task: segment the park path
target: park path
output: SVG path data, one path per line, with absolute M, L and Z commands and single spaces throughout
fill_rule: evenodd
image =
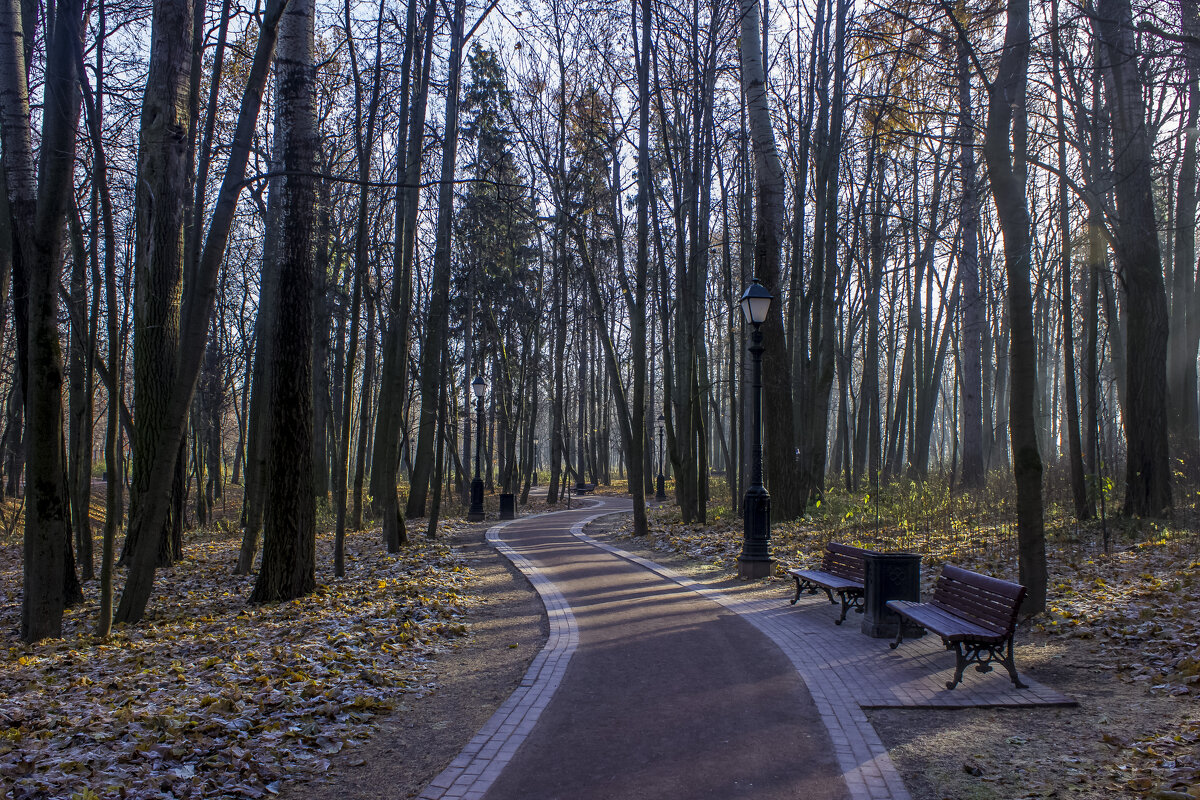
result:
M 826 726 L 794 664 L 769 638 L 739 614 L 582 536 L 583 526 L 596 517 L 630 510 L 625 499 L 598 498 L 577 504 L 588 507 L 522 519 L 492 528 L 488 537 L 528 576 L 544 600 L 550 619 L 550 637 L 520 686 L 458 757 L 420 796 L 427 799 L 476 798 L 491 800 L 608 800 L 734 798 L 841 800 L 851 797 Z

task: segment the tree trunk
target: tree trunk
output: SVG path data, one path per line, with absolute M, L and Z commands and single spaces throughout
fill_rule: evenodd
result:
M 1170 431 L 1177 458 L 1191 476 L 1200 474 L 1200 409 L 1198 405 L 1197 349 L 1200 344 L 1200 310 L 1196 306 L 1196 245 L 1195 241 L 1197 202 L 1197 140 L 1200 136 L 1200 4 L 1195 0 L 1180 0 L 1181 28 L 1187 39 L 1182 43 L 1187 89 L 1187 120 L 1183 130 L 1182 157 L 1178 175 L 1170 328 L 1168 343 L 1168 377 L 1171 406 Z
M 312 0 L 292 0 L 280 23 L 278 55 L 276 65 L 277 150 L 285 174 L 279 179 L 281 192 L 278 283 L 275 338 L 273 347 L 275 366 L 270 388 L 271 436 L 267 463 L 262 564 L 251 598 L 252 603 L 288 600 L 308 594 L 315 588 L 315 500 L 312 487 L 312 361 L 314 266 L 313 241 L 316 204 L 315 160 L 318 143 L 314 54 L 315 9 Z
M 741 0 L 740 33 L 741 76 L 754 157 L 757 213 L 754 232 L 754 274 L 775 298 L 762 329 L 764 346 L 763 365 L 764 416 L 771 420 L 772 434 L 765 440 L 767 484 L 774 492 L 772 499 L 776 518 L 790 519 L 803 511 L 805 499 L 795 490 L 799 477 L 794 447 L 791 365 L 788 361 L 783 329 L 780 263 L 781 236 L 785 191 L 782 168 L 771 123 L 766 82 L 766 66 L 763 62 L 760 30 L 761 16 L 757 0 Z
M 273 349 L 276 338 L 278 303 L 260 300 L 255 321 L 252 387 L 250 393 L 248 444 L 242 519 L 243 535 L 235 574 L 248 575 L 252 570 L 263 522 L 267 466 L 271 437 L 271 422 L 270 397 L 276 362 Z M 279 287 L 280 212 L 282 201 L 282 178 L 275 177 L 269 183 L 260 279 L 260 298 L 277 298 Z M 272 156 L 273 165 L 278 166 L 278 141 Z
M 1020 582 L 1028 589 L 1021 613 L 1032 616 L 1045 610 L 1047 585 L 1042 492 L 1042 462 L 1038 447 L 1034 407 L 1036 387 L 1036 344 L 1034 339 L 1030 285 L 1031 226 L 1026 197 L 1026 96 L 1029 49 L 1029 0 L 1010 0 L 1003 48 L 997 78 L 990 88 L 988 116 L 983 149 L 993 189 L 993 196 L 1004 239 L 1004 253 L 1008 283 L 1008 305 L 1011 340 L 1010 362 L 1011 388 L 1009 415 L 1016 491 Z
M 409 518 L 424 516 L 432 468 L 436 431 L 438 392 L 437 384 L 447 336 L 451 262 L 451 242 L 454 206 L 454 182 L 459 131 L 458 118 L 465 0 L 455 0 L 451 29 L 451 42 L 444 121 L 444 139 L 438 200 L 438 212 L 430 298 L 420 374 L 421 407 L 418 425 L 418 438 L 406 514 Z
M 54 23 L 47 33 L 41 149 L 35 181 L 27 71 L 35 31 L 27 30 L 19 1 L 0 2 L 0 141 L 3 145 L 9 205 L 17 245 L 13 254 L 22 294 L 13 293 L 27 327 L 18 330 L 18 339 L 25 339 L 23 367 L 26 417 L 26 493 L 21 637 L 26 643 L 61 635 L 63 611 L 73 584 L 77 586 L 70 557 L 71 537 L 70 508 L 65 478 L 62 411 L 63 360 L 58 332 L 58 293 L 62 240 L 72 183 L 80 100 L 77 68 L 83 15 L 80 0 L 66 0 L 57 6 Z
M 1061 280 L 1060 298 L 1062 331 L 1062 347 L 1065 361 L 1063 390 L 1065 395 L 1068 451 L 1073 499 L 1076 517 L 1081 520 L 1090 518 L 1082 454 L 1075 357 L 1072 277 L 1072 242 L 1068 203 L 1066 144 L 1066 126 L 1063 105 L 1063 91 L 1061 71 L 1062 55 L 1057 5 L 1051 5 L 1052 18 L 1051 29 L 1054 66 L 1053 81 L 1055 89 L 1056 117 L 1058 137 L 1057 152 L 1060 174 L 1058 184 L 1059 223 L 1061 242 L 1060 268 Z
M 965 31 L 960 31 L 956 39 L 959 111 L 958 126 L 961 189 L 960 224 L 959 280 L 962 287 L 962 357 L 959 364 L 962 374 L 962 472 L 961 485 L 965 488 L 980 488 L 985 482 L 983 436 L 983 381 L 982 362 L 983 332 L 986 325 L 986 305 L 980 291 L 978 247 L 979 211 L 979 195 L 976 175 L 974 109 L 972 97 L 969 43 Z
M 1127 360 L 1127 392 L 1123 415 L 1127 446 L 1125 514 L 1141 516 L 1168 516 L 1172 507 L 1170 466 L 1168 457 L 1166 360 L 1168 331 L 1168 316 L 1154 204 L 1150 141 L 1147 130 L 1142 80 L 1138 70 L 1141 56 L 1136 45 L 1130 0 L 1098 0 L 1093 22 L 1106 52 L 1105 84 L 1111 106 L 1114 164 L 1114 188 L 1118 213 L 1112 241 L 1124 290 L 1122 308 L 1128 310 L 1126 329 L 1127 354 L 1137 354 Z
M 134 320 L 134 381 L 135 433 L 133 441 L 134 481 L 130 502 L 135 514 L 128 529 L 121 561 L 128 562 L 144 534 L 159 542 L 159 564 L 170 563 L 170 524 L 151 531 L 140 528 L 136 511 L 146 502 L 152 466 L 157 460 L 158 438 L 166 418 L 168 402 L 176 376 L 180 340 L 181 302 L 184 289 L 184 235 L 188 212 L 184 199 L 190 195 L 190 173 L 192 116 L 191 81 L 193 38 L 194 0 L 165 0 L 154 4 L 150 68 L 143 100 L 137 179 Z M 166 446 L 179 450 L 183 436 Z M 178 202 L 166 202 L 164 198 L 178 198 Z
M 215 297 L 218 276 L 243 183 L 250 147 L 274 46 L 278 21 L 287 0 L 268 0 L 261 20 L 259 35 L 241 103 L 226 170 L 211 216 L 193 287 L 184 306 L 176 377 L 151 467 L 145 502 L 139 506 L 131 526 L 143 530 L 159 530 L 167 518 L 170 486 L 177 453 L 171 446 L 179 442 L 185 430 L 187 415 L 195 389 Z M 127 581 L 116 616 L 117 622 L 137 622 L 142 618 L 153 587 L 157 546 L 154 537 L 143 536 L 132 557 Z
M 405 165 L 406 187 L 397 192 L 393 257 L 393 289 L 390 301 L 390 320 L 384 336 L 384 356 L 380 384 L 380 410 L 375 438 L 376 444 L 372 478 L 373 495 L 381 500 L 382 528 L 389 552 L 395 552 L 408 541 L 396 487 L 396 478 L 400 465 L 402 432 L 407 393 L 407 375 L 410 341 L 409 325 L 412 296 L 412 265 L 415 246 L 419 178 L 421 169 L 424 122 L 427 105 L 429 68 L 431 57 L 435 3 L 430 1 L 421 31 L 425 37 L 421 46 L 416 25 L 417 0 L 410 0 L 404 60 L 402 66 L 401 110 L 408 115 L 397 134 L 397 162 Z M 405 106 L 411 79 L 417 82 L 410 110 Z

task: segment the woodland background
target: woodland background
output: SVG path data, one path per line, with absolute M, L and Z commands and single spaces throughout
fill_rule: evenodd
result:
M 705 522 L 714 502 L 737 512 L 747 476 L 747 333 L 736 300 L 754 277 L 775 295 L 765 332 L 766 475 L 776 521 L 811 515 L 831 491 L 879 493 L 881 484 L 936 479 L 959 496 L 984 498 L 991 479 L 1015 524 L 1019 570 L 1032 614 L 1046 607 L 1046 492 L 1077 523 L 1099 516 L 1168 517 L 1194 507 L 1198 450 L 1196 156 L 1200 114 L 1200 27 L 1196 2 L 853 3 L 848 0 L 605 3 L 264 0 L 253 7 L 195 0 L 4 0 L 0 10 L 0 281 L 3 298 L 3 489 L 23 532 L 22 640 L 60 635 L 64 609 L 98 592 L 98 632 L 143 619 L 155 593 L 155 572 L 181 559 L 184 528 L 209 522 L 229 485 L 243 486 L 239 574 L 256 572 L 252 602 L 297 598 L 314 591 L 318 513 L 332 520 L 334 574 L 346 573 L 345 534 L 375 520 L 389 553 L 407 544 L 407 520 L 422 519 L 428 536 L 465 494 L 479 449 L 488 486 L 526 497 L 537 476 L 557 503 L 567 483 L 628 481 L 637 533 L 647 531 L 645 495 L 662 463 L 684 523 Z M 481 432 L 467 385 L 477 374 L 489 380 Z M 102 524 L 88 514 L 93 492 L 103 492 Z

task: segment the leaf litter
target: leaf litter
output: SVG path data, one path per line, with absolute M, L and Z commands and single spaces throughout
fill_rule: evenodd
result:
M 182 562 L 159 572 L 148 618 L 138 626 L 118 626 L 107 642 L 92 635 L 98 612 L 95 583 L 84 585 L 90 601 L 66 613 L 63 638 L 26 646 L 18 641 L 21 567 L 19 540 L 0 543 L 0 643 L 0 798 L 148 798 L 271 797 L 285 780 L 301 780 L 328 770 L 331 758 L 371 734 L 376 719 L 397 707 L 403 695 L 421 696 L 437 688 L 436 655 L 466 634 L 472 572 L 448 544 L 419 537 L 397 555 L 384 552 L 378 530 L 347 534 L 347 577 L 337 580 L 330 571 L 332 535 L 318 535 L 318 591 L 295 601 L 252 606 L 246 603 L 255 577 L 232 575 L 241 534 L 208 530 L 188 537 Z M 460 524 L 449 520 L 442 531 Z

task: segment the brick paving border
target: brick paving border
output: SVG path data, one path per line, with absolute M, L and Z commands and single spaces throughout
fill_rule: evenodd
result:
M 551 512 L 523 517 L 494 525 L 486 533 L 487 541 L 513 563 L 528 579 L 541 598 L 549 618 L 549 636 L 546 644 L 529 666 L 519 686 L 480 729 L 448 767 L 428 784 L 419 796 L 419 800 L 480 800 L 527 737 L 559 686 L 571 657 L 578 646 L 578 630 L 573 613 L 559 589 L 526 558 L 499 538 L 500 531 L 506 526 L 557 513 L 578 513 L 587 507 L 566 512 Z M 578 520 L 570 527 L 570 534 L 580 536 L 585 525 L 597 518 L 614 512 L 602 511 Z

